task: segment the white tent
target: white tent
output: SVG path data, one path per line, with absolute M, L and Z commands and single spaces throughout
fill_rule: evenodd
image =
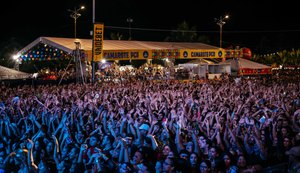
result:
M 0 80 L 15 79 L 25 79 L 30 77 L 31 75 L 31 74 L 19 71 L 12 69 L 2 66 L 0 66 Z
M 195 59 L 190 61 L 184 64 L 214 64 L 214 62 L 201 58 L 197 58 L 199 59 Z
M 180 55 L 180 50 L 181 51 L 190 50 L 188 51 L 197 50 L 209 50 L 214 52 L 220 52 L 225 51 L 218 47 L 202 43 L 171 42 L 144 41 L 112 40 L 103 40 L 103 58 L 113 60 L 130 60 L 133 56 L 136 59 L 145 60 L 149 53 L 149 58 L 152 57 L 152 59 L 157 58 L 179 58 L 179 55 L 181 56 L 180 58 L 188 58 L 184 57 L 183 52 Z M 38 56 L 36 58 L 28 58 L 33 56 L 34 57 L 35 53 L 31 52 L 36 46 L 39 47 L 38 50 L 34 50 L 42 55 L 44 55 L 47 53 L 42 49 L 49 47 L 63 51 L 64 55 L 72 55 L 76 47 L 75 43 L 80 43 L 80 49 L 84 50 L 84 54 L 90 62 L 92 59 L 92 39 L 78 39 L 70 38 L 48 37 L 40 37 L 35 40 L 16 53 L 21 56 L 21 58 L 29 60 L 34 60 L 39 59 Z M 221 56 L 217 53 L 216 53 L 216 57 Z M 49 58 L 53 57 L 52 55 L 46 57 Z M 146 56 L 143 55 L 146 50 Z M 153 53 L 154 51 L 155 55 Z
M 121 50 L 153 50 L 160 49 L 158 50 L 165 49 L 213 49 L 218 50 L 219 48 L 214 46 L 202 43 L 196 43 L 174 42 L 166 42 L 144 41 L 137 41 L 117 40 L 104 40 L 103 46 L 103 50 L 105 51 L 109 51 L 114 50 L 114 51 Z M 92 50 L 92 39 L 81 39 L 53 37 L 39 37 L 28 45 L 18 52 L 18 54 L 21 54 L 28 51 L 29 50 L 39 43 L 43 43 L 55 47 L 64 51 L 68 53 L 72 53 L 72 51 L 76 49 L 75 42 L 79 42 L 81 46 L 81 49 L 86 50 Z
M 200 59 L 196 59 L 183 64 L 179 64 L 178 67 L 181 68 L 186 69 L 193 73 L 194 75 L 198 75 L 200 77 L 207 77 L 206 75 L 208 74 L 208 78 L 210 79 L 214 79 L 216 75 L 218 79 L 222 73 L 226 73 L 230 74 L 231 72 L 230 64 L 226 63 L 222 64 L 217 64 L 209 60 L 208 60 L 201 58 Z
M 229 59 L 223 62 L 220 62 L 220 64 L 230 64 L 232 72 L 235 73 L 237 73 L 239 75 L 252 75 L 267 74 L 271 74 L 271 67 L 266 65 L 262 64 L 252 61 L 242 58 L 236 58 L 232 59 Z
M 200 58 L 198 59 L 192 60 L 188 62 L 180 64 L 178 64 L 178 66 L 179 68 L 192 69 L 199 66 L 206 66 L 210 64 L 214 64 L 214 62 L 208 60 L 202 59 L 204 58 Z

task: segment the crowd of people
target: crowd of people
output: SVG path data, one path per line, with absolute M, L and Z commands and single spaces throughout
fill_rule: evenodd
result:
M 100 64 L 95 73 L 95 77 L 97 80 L 104 81 L 113 80 L 111 79 L 117 80 L 140 79 L 144 80 L 161 79 L 169 79 L 174 78 L 175 72 L 174 68 L 166 67 L 160 66 L 162 65 L 146 63 L 136 68 L 130 65 L 126 66 L 120 66 L 119 64 L 110 62 L 104 63 L 98 63 Z M 36 78 L 44 80 L 69 80 L 76 79 L 77 75 L 76 70 L 73 66 L 64 68 L 66 69 L 48 68 L 44 68 L 38 71 Z M 78 72 L 81 78 L 81 74 L 87 83 L 88 83 L 91 78 L 92 71 L 91 66 L 85 66 L 84 64 L 82 71 Z M 171 75 L 172 72 L 172 77 Z
M 222 80 L 197 83 L 174 80 L 156 81 L 146 80 L 142 81 L 134 80 L 119 82 L 104 82 L 93 84 L 46 85 L 34 86 L 28 85 L 13 87 L 2 85 L 0 89 L 0 172 L 9 173 L 22 173 L 31 172 L 48 173 L 52 172 L 89 173 L 109 172 L 116 173 L 162 173 L 246 173 L 263 172 L 267 168 L 278 167 L 277 172 L 300 172 L 300 105 L 299 80 L 264 80 L 257 78 L 241 78 L 235 79 L 227 78 Z

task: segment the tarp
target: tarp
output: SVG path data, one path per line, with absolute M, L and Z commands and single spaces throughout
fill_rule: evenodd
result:
M 182 64 L 178 64 L 179 69 L 180 68 L 189 69 L 194 69 L 198 67 L 199 68 L 201 66 L 205 66 L 205 69 L 207 69 L 207 66 L 210 64 L 215 64 L 211 61 L 209 61 L 202 58 L 198 58 L 200 59 L 195 59 L 188 62 Z M 197 73 L 199 72 L 194 72 Z
M 272 67 L 262 64 L 252 61 L 242 58 L 232 58 L 234 59 L 229 59 L 223 62 L 220 62 L 220 64 L 226 63 L 230 63 L 231 67 L 231 70 L 237 72 L 239 76 L 240 75 L 255 75 L 266 74 L 270 74 L 272 73 L 271 68 Z
M 138 41 L 116 40 L 104 40 L 103 47 L 104 51 L 113 50 L 142 50 L 165 49 L 219 49 L 218 47 L 206 44 L 200 43 L 196 43 L 174 42 L 165 42 L 143 41 Z M 41 42 L 45 44 L 47 44 L 60 49 L 69 53 L 73 53 L 71 52 L 76 49 L 74 42 L 80 42 L 81 48 L 81 49 L 86 50 L 92 50 L 92 40 L 90 39 L 77 39 L 71 38 L 49 37 L 39 37 L 39 38 L 35 40 L 31 43 L 18 52 L 20 54 L 27 51 L 36 45 Z
M 213 57 L 220 58 L 225 55 L 225 50 L 218 47 L 202 43 L 173 42 L 166 42 L 144 41 L 110 40 L 103 40 L 103 49 L 104 53 L 103 58 L 107 59 L 118 60 L 134 59 L 157 58 L 167 58 L 171 57 L 176 58 L 188 58 L 200 56 L 209 57 L 213 55 Z M 75 42 L 80 42 L 80 49 L 84 50 L 90 60 L 92 52 L 92 39 L 77 39 L 71 38 L 49 37 L 39 37 L 18 52 L 18 55 L 25 56 L 32 49 L 39 44 L 44 44 L 45 47 L 50 46 L 63 51 L 70 54 L 76 49 Z M 38 50 L 37 51 L 40 55 L 43 51 Z M 195 50 L 197 52 L 192 52 Z
M 2 66 L 0 66 L 0 80 L 15 79 L 25 79 L 30 77 L 31 75 L 31 74 L 19 71 L 12 69 Z
M 202 59 L 204 58 L 200 58 L 198 59 L 192 60 L 184 64 L 201 64 L 199 65 L 204 64 L 214 64 L 214 62 L 208 60 Z

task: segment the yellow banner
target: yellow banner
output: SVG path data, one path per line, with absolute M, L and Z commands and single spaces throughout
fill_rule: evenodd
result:
M 103 57 L 103 45 L 104 29 L 104 25 L 99 23 L 95 24 L 94 23 L 94 27 L 93 42 L 93 49 L 94 61 L 101 61 L 101 60 Z
M 163 49 L 159 50 L 122 50 L 114 51 L 112 50 L 108 51 L 104 51 L 103 58 L 109 60 L 138 60 L 153 59 L 172 58 L 180 58 L 179 50 L 177 49 Z
M 226 59 L 227 58 L 238 58 L 243 57 L 243 53 L 242 49 L 227 49 L 225 52 Z
M 218 50 L 219 49 L 203 49 L 205 50 L 199 49 L 160 49 L 156 50 L 116 50 L 118 51 L 112 50 L 104 50 L 100 59 L 94 61 L 98 61 L 102 59 L 111 60 L 137 60 L 156 59 L 172 58 L 179 59 L 186 59 L 207 58 L 225 58 L 226 54 L 226 51 L 222 49 Z M 88 52 L 88 57 L 90 57 L 90 55 Z
M 180 52 L 180 58 L 189 58 L 193 59 L 196 58 L 224 58 L 225 56 L 225 51 L 222 49 L 217 50 L 215 49 L 181 49 Z
M 159 49 L 155 50 L 152 50 L 152 58 L 155 59 L 171 58 L 176 58 L 174 59 L 180 58 L 180 53 L 178 49 Z
M 104 51 L 103 58 L 109 60 L 136 60 L 147 59 L 151 59 L 152 57 L 152 53 L 151 51 L 143 50 L 123 50 L 115 51 L 111 50 L 109 51 Z

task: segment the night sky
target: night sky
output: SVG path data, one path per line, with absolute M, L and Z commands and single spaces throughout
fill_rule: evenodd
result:
M 204 35 L 209 37 L 213 45 L 218 46 L 219 32 L 219 27 L 213 19 L 226 14 L 230 14 L 230 18 L 223 27 L 223 40 L 225 45 L 248 47 L 254 50 L 259 50 L 258 47 L 263 45 L 270 50 L 275 50 L 296 48 L 300 48 L 300 21 L 299 8 L 295 0 L 275 1 L 268 0 L 254 1 L 237 1 L 229 0 L 223 1 L 219 0 L 199 1 L 184 0 L 179 2 L 167 0 L 154 0 L 150 1 L 132 0 L 114 0 L 104 1 L 96 0 L 96 22 L 104 23 L 105 27 L 105 38 L 110 40 L 110 33 L 121 33 L 126 39 L 128 36 L 128 24 L 125 20 L 129 17 L 133 18 L 132 27 L 132 36 L 133 40 L 156 41 L 162 41 L 166 36 L 170 35 L 170 31 L 176 29 L 178 25 L 184 21 L 188 23 L 190 27 L 196 26 L 198 36 Z M 2 8 L 0 12 L 1 22 L 1 41 L 2 45 L 10 39 L 14 38 L 21 46 L 25 46 L 40 36 L 59 37 L 73 38 L 74 34 L 74 21 L 67 10 L 83 5 L 87 8 L 81 12 L 82 16 L 78 18 L 77 25 L 77 38 L 91 38 L 89 32 L 92 28 L 92 0 L 81 1 L 77 0 L 66 0 L 36 1 L 29 0 L 25 1 L 8 1 Z

